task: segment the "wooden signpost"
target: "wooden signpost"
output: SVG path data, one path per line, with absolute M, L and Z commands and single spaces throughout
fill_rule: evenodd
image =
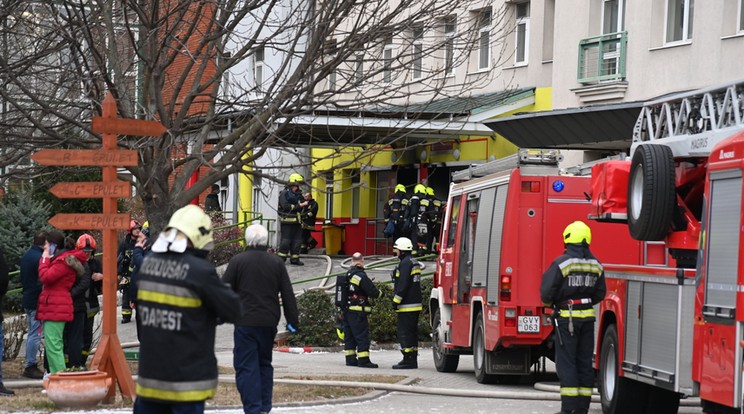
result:
M 128 183 L 117 180 L 117 167 L 128 166 L 136 166 L 138 162 L 138 152 L 133 150 L 122 150 L 117 148 L 116 135 L 143 136 L 159 136 L 166 132 L 166 128 L 158 122 L 117 118 L 117 107 L 114 97 L 109 92 L 103 102 L 102 116 L 93 118 L 92 123 L 93 132 L 102 134 L 102 149 L 95 150 L 44 149 L 33 154 L 31 158 L 40 164 L 58 166 L 102 166 L 102 182 L 69 182 L 56 184 L 49 192 L 60 198 L 103 198 L 103 214 L 57 214 L 48 221 L 55 228 L 85 230 L 101 229 L 103 236 L 103 313 L 102 334 L 90 368 L 97 369 L 108 373 L 117 383 L 122 396 L 133 400 L 135 396 L 134 383 L 117 334 L 117 310 L 116 301 L 117 279 L 117 255 L 118 243 L 117 230 L 125 230 L 129 228 L 130 217 L 129 213 L 117 213 L 117 198 L 131 196 L 131 188 Z M 107 401 L 114 401 L 116 388 L 110 387 Z

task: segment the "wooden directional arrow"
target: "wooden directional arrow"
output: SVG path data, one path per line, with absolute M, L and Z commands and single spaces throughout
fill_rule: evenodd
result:
M 92 120 L 92 129 L 94 133 L 103 134 L 125 135 L 132 136 L 161 136 L 167 129 L 158 121 L 115 118 L 94 117 Z
M 103 229 L 128 230 L 130 219 L 130 214 L 57 214 L 47 221 L 53 226 L 60 229 L 80 230 Z
M 88 150 L 80 149 L 76 150 L 70 149 L 46 149 L 35 152 L 31 157 L 31 159 L 42 165 L 59 166 L 138 166 L 138 152 L 135 150 Z
M 114 182 L 61 182 L 54 185 L 49 191 L 58 198 L 84 198 L 127 197 L 131 197 L 131 184 L 124 181 L 118 181 Z

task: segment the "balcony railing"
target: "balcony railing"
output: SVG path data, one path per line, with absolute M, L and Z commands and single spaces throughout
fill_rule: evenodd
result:
M 616 32 L 588 38 L 581 40 L 579 44 L 578 82 L 586 84 L 625 79 L 626 73 L 627 32 Z

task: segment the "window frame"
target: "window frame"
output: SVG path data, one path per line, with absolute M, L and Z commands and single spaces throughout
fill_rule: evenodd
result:
M 478 71 L 486 71 L 491 69 L 491 57 L 492 59 L 491 42 L 492 16 L 492 11 L 490 7 L 477 11 L 477 20 L 476 18 L 478 32 L 477 43 L 477 53 Z M 487 24 L 484 24 L 485 16 L 488 15 Z M 485 49 L 483 42 L 485 37 L 486 42 Z
M 531 7 L 530 1 L 515 4 L 515 50 L 514 55 L 515 59 L 514 62 L 516 66 L 520 66 L 527 65 L 529 61 L 529 46 Z M 522 60 L 519 60 L 519 49 L 520 45 L 519 34 L 519 27 L 523 25 L 524 27 L 524 36 L 523 55 Z M 525 5 L 527 6 L 527 12 L 525 16 L 519 16 L 519 7 Z
M 444 17 L 443 22 L 444 44 L 443 59 L 444 63 L 443 67 L 445 76 L 451 76 L 455 75 L 455 39 L 457 31 L 457 16 L 455 15 Z
M 739 34 L 744 34 L 744 0 L 738 0 L 737 20 L 736 33 Z
M 664 42 L 665 45 L 683 44 L 692 42 L 692 36 L 694 13 L 694 0 L 666 0 L 665 9 Z M 677 4 L 678 2 L 682 2 L 682 27 L 680 31 L 681 37 L 679 38 L 670 39 L 671 17 L 671 6 Z
M 254 82 L 256 86 L 256 91 L 262 91 L 263 88 L 264 78 L 265 54 L 265 46 L 259 46 L 254 50 L 253 57 L 253 61 L 254 65 L 253 70 Z
M 411 80 L 420 80 L 423 76 L 423 47 L 424 29 L 422 25 L 416 25 L 412 28 L 411 35 L 412 33 L 411 45 L 412 43 L 411 76 Z

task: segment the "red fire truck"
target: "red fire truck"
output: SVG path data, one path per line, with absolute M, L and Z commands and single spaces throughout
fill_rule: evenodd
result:
M 661 263 L 644 260 L 640 266 L 631 265 L 631 261 L 604 261 L 608 294 L 599 307 L 597 330 L 596 364 L 603 413 L 677 413 L 681 396 L 699 396 L 705 413 L 742 413 L 744 322 L 744 257 L 741 253 L 744 224 L 742 220 L 742 186 L 744 155 L 744 80 L 728 84 L 667 97 L 644 105 L 635 127 L 629 161 L 615 161 L 594 165 L 592 173 L 592 215 L 599 220 L 613 222 L 652 249 L 663 249 Z
M 561 157 L 559 153 L 524 153 L 485 164 L 454 174 L 443 225 L 442 238 L 431 297 L 434 362 L 438 372 L 452 372 L 457 369 L 460 354 L 473 354 L 476 378 L 480 383 L 491 382 L 503 376 L 527 375 L 541 356 L 553 356 L 551 332 L 550 309 L 543 307 L 538 292 L 543 271 L 563 249 L 561 237 L 563 229 L 574 220 L 587 219 L 591 206 L 587 196 L 590 192 L 590 177 L 560 175 L 557 164 Z M 639 242 L 630 237 L 626 228 L 606 223 L 592 223 L 593 230 L 605 236 L 595 238 L 591 248 L 600 260 L 613 262 L 640 261 L 644 253 Z

